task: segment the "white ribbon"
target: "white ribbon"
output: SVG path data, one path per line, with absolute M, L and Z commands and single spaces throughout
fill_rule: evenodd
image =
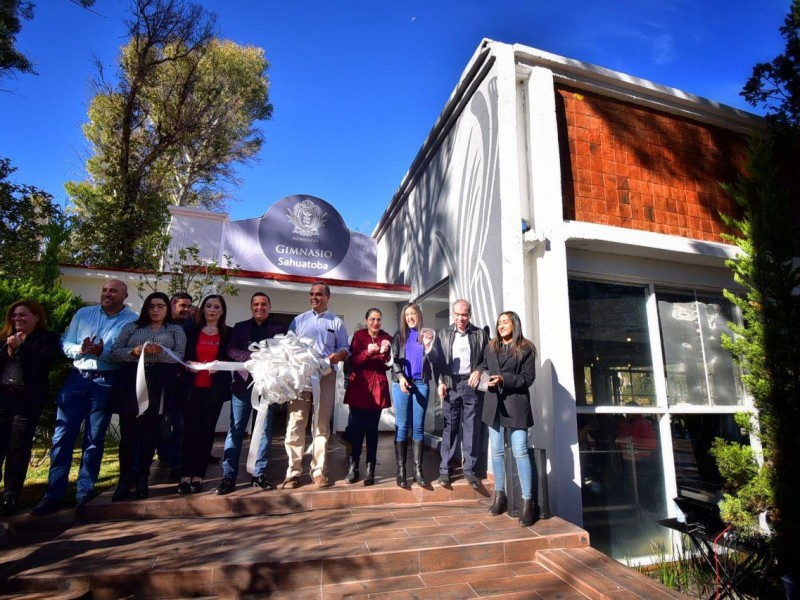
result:
M 216 361 L 189 365 L 169 349 L 161 346 L 163 352 L 177 363 L 193 371 L 237 371 L 246 380 L 248 371 L 252 376 L 251 404 L 257 414 L 252 433 L 246 468 L 249 473 L 254 473 L 260 443 L 266 423 L 267 412 L 270 404 L 281 404 L 300 397 L 302 392 L 311 392 L 314 403 L 313 430 L 317 427 L 319 407 L 320 379 L 332 371 L 329 358 L 320 356 L 314 347 L 314 339 L 300 337 L 290 331 L 286 336 L 279 336 L 252 344 L 248 349 L 253 353 L 247 362 Z M 149 403 L 145 374 L 145 347 L 154 342 L 144 342 L 137 366 L 136 393 L 140 416 L 148 409 Z M 313 450 L 313 442 L 308 451 Z
M 251 441 L 246 466 L 247 472 L 254 474 L 258 451 L 265 426 L 270 404 L 281 404 L 301 397 L 302 392 L 311 392 L 315 409 L 312 427 L 316 428 L 319 407 L 320 378 L 331 372 L 330 361 L 314 350 L 314 339 L 298 337 L 293 331 L 284 336 L 277 336 L 251 345 L 248 349 L 252 352 L 250 360 L 245 362 L 244 366 L 253 376 L 251 396 L 251 405 L 257 413 L 251 436 Z
M 196 372 L 205 370 L 222 371 L 230 371 L 245 372 L 246 378 L 245 363 L 240 362 L 220 361 L 214 361 L 207 363 L 199 363 L 191 364 L 184 362 L 181 358 L 168 348 L 161 346 L 162 352 L 173 359 L 176 363 Z M 149 406 L 149 397 L 145 374 L 145 350 L 148 345 L 156 343 L 147 340 L 142 346 L 142 350 L 137 364 L 136 385 L 136 395 L 138 406 L 138 415 L 143 414 Z

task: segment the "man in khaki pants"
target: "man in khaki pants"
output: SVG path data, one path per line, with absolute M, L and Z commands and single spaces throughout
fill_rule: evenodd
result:
M 328 310 L 330 295 L 330 288 L 325 283 L 313 283 L 310 290 L 310 310 L 295 317 L 288 329 L 299 336 L 313 339 L 315 349 L 320 355 L 329 359 L 333 370 L 320 379 L 320 392 L 317 421 L 313 434 L 311 473 L 312 479 L 317 487 L 326 487 L 331 485 L 326 475 L 326 453 L 330 430 L 330 423 L 335 399 L 336 379 L 336 364 L 348 357 L 348 337 L 344 323 L 340 318 Z M 303 398 L 290 400 L 288 410 L 289 411 L 285 446 L 289 463 L 283 488 L 293 489 L 298 487 L 305 439 L 306 424 L 312 408 L 312 400 L 309 394 L 304 393 Z

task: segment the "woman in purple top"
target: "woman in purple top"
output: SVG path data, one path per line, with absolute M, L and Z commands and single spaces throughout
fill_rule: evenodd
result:
M 418 304 L 410 303 L 403 307 L 400 328 L 393 338 L 392 349 L 394 360 L 392 371 L 393 380 L 392 393 L 396 417 L 396 433 L 395 446 L 397 465 L 397 486 L 406 488 L 406 463 L 409 429 L 411 429 L 412 446 L 415 469 L 414 474 L 414 481 L 423 488 L 428 486 L 422 472 L 422 460 L 425 416 L 428 402 L 428 382 L 431 378 L 432 367 L 427 358 L 427 353 L 430 349 L 434 335 L 429 329 L 423 331 L 423 315 Z

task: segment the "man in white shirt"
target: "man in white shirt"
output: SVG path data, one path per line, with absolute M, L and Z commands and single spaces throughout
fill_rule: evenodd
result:
M 327 477 L 326 451 L 330 433 L 330 424 L 335 397 L 336 379 L 336 365 L 347 358 L 349 345 L 346 329 L 342 320 L 328 309 L 330 289 L 325 283 L 313 283 L 309 295 L 311 310 L 296 316 L 288 329 L 301 337 L 314 339 L 314 348 L 320 355 L 329 359 L 332 367 L 332 372 L 320 379 L 320 394 L 316 426 L 313 432 L 311 475 L 316 487 L 327 487 L 331 484 Z M 304 397 L 291 400 L 288 407 L 288 420 L 285 446 L 289 463 L 285 480 L 281 487 L 288 489 L 298 488 L 305 438 L 306 424 L 312 409 L 313 401 L 309 394 L 304 393 Z

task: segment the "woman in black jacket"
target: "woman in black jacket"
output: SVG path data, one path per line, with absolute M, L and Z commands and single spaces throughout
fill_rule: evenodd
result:
M 534 344 L 523 337 L 519 318 L 516 313 L 510 311 L 499 314 L 496 329 L 497 336 L 490 341 L 485 350 L 483 362 L 479 369 L 489 373 L 488 389 L 484 397 L 482 419 L 489 429 L 492 465 L 495 479 L 495 497 L 489 511 L 494 517 L 506 511 L 507 505 L 505 489 L 505 474 L 504 431 L 507 427 L 510 431 L 512 451 L 516 462 L 523 498 L 523 507 L 519 521 L 521 526 L 531 526 L 538 518 L 539 508 L 533 504 L 532 487 L 532 469 L 527 444 L 527 433 L 533 422 L 529 389 L 534 380 L 536 351 Z
M 61 353 L 58 334 L 46 330 L 46 318 L 44 310 L 38 302 L 31 300 L 23 300 L 12 303 L 6 314 L 5 324 L 0 334 L 0 444 L 0 471 L 5 467 L 5 473 L 2 512 L 5 516 L 16 512 L 17 501 L 26 477 L 34 435 L 48 395 L 48 377 L 50 369 Z
M 121 374 L 117 383 L 118 392 L 112 403 L 112 411 L 120 414 L 120 433 L 119 456 L 120 474 L 118 484 L 111 499 L 114 503 L 129 498 L 131 485 L 135 484 L 135 498 L 142 499 L 149 497 L 149 476 L 170 383 L 177 371 L 177 360 L 163 350 L 167 349 L 180 359 L 184 357 L 186 337 L 181 327 L 173 322 L 170 311 L 170 300 L 163 292 L 154 292 L 145 298 L 139 318 L 123 327 L 115 342 L 111 352 L 112 359 L 122 364 Z M 140 415 L 136 389 L 137 364 L 144 353 L 148 407 Z
M 180 494 L 198 493 L 202 491 L 202 482 L 205 477 L 209 454 L 212 450 L 215 428 L 223 403 L 231 397 L 232 374 L 227 371 L 214 372 L 205 370 L 196 372 L 190 371 L 181 378 L 183 389 L 181 394 L 184 418 L 184 435 L 182 451 L 181 479 L 177 489 Z M 201 303 L 195 317 L 195 325 L 187 332 L 186 362 L 190 364 L 229 360 L 225 352 L 230 331 L 225 322 L 227 310 L 224 298 L 219 295 L 208 295 Z

